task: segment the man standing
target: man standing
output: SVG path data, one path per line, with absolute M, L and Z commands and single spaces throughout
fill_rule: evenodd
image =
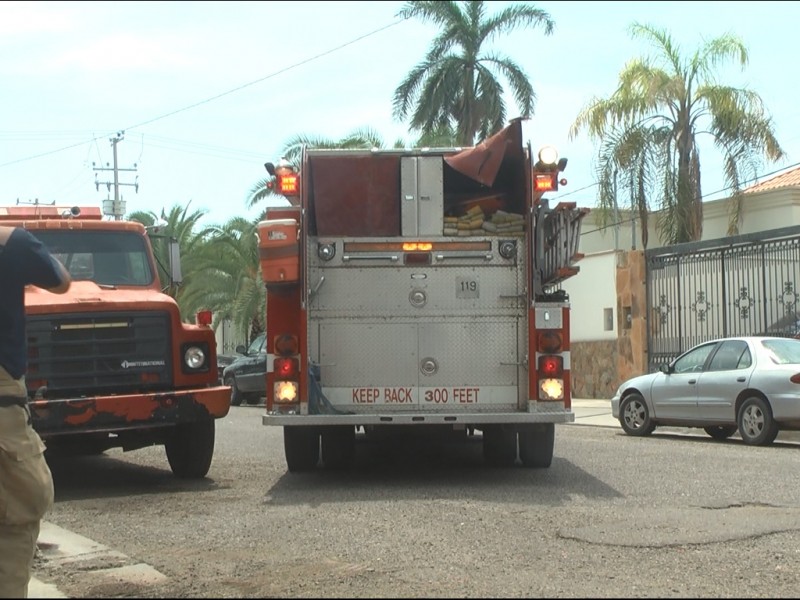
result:
M 42 518 L 51 507 L 54 499 L 52 475 L 44 458 L 45 445 L 32 427 L 24 375 L 27 367 L 24 292 L 26 285 L 34 285 L 54 293 L 64 293 L 70 288 L 71 277 L 61 263 L 51 255 L 42 243 L 25 229 L 0 226 L 0 598 L 26 598 Z

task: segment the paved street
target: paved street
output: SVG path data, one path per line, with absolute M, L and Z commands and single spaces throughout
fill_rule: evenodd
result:
M 102 568 L 94 568 L 88 571 L 75 567 L 88 588 L 102 589 L 102 585 L 127 587 L 134 590 L 162 582 L 167 578 L 154 566 L 133 560 L 118 551 L 49 522 L 44 522 L 39 540 L 42 557 L 50 564 L 59 564 L 69 569 L 71 564 L 76 565 L 92 561 L 102 563 Z M 609 400 L 573 400 L 573 407 L 576 417 L 574 424 L 566 427 L 575 428 L 586 426 L 621 429 L 618 422 L 611 417 Z M 63 598 L 67 596 L 56 587 L 38 578 L 33 578 L 29 591 L 29 598 Z M 656 431 L 672 435 L 677 434 L 708 438 L 702 431 L 677 428 L 664 428 Z M 800 434 L 794 432 L 780 434 L 778 441 L 800 442 Z M 221 437 L 220 444 L 241 445 L 246 442 Z M 257 407 L 247 407 L 238 410 L 258 412 L 263 409 Z

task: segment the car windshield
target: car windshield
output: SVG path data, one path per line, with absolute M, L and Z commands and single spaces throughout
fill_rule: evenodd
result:
M 800 364 L 800 340 L 792 339 L 774 339 L 762 340 L 762 345 L 769 351 L 769 355 L 773 362 L 777 364 Z
M 251 343 L 247 350 L 248 355 L 256 354 L 260 352 L 265 338 L 265 334 L 261 334 L 254 339 Z
M 131 232 L 117 232 L 76 230 L 37 230 L 32 232 L 65 266 L 74 280 L 91 280 L 100 285 L 128 285 L 141 286 L 150 285 L 154 277 L 150 267 L 149 256 L 143 236 Z

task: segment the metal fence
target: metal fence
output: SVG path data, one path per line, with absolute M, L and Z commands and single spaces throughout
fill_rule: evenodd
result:
M 696 344 L 719 337 L 762 334 L 793 336 L 800 332 L 800 225 L 752 234 L 670 246 L 645 251 L 647 278 L 648 366 L 650 371 L 657 370 L 659 365 L 670 361 Z

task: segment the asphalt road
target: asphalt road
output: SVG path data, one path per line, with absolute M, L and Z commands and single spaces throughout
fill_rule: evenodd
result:
M 386 448 L 359 442 L 355 467 L 347 472 L 288 474 L 284 465 L 280 429 L 262 427 L 260 407 L 236 407 L 217 425 L 217 452 L 208 478 L 200 482 L 176 481 L 160 447 L 53 464 L 57 500 L 39 540 L 44 543 L 36 572 L 38 583 L 57 586 L 37 597 L 263 597 L 796 597 L 800 584 L 800 492 L 795 482 L 799 445 L 783 440 L 768 448 L 748 447 L 735 438 L 721 443 L 702 436 L 664 430 L 644 440 L 624 435 L 616 422 L 604 416 L 602 405 L 576 407 L 576 424 L 557 427 L 555 457 L 550 470 L 494 469 L 483 464 L 479 438 L 463 444 L 399 444 Z

